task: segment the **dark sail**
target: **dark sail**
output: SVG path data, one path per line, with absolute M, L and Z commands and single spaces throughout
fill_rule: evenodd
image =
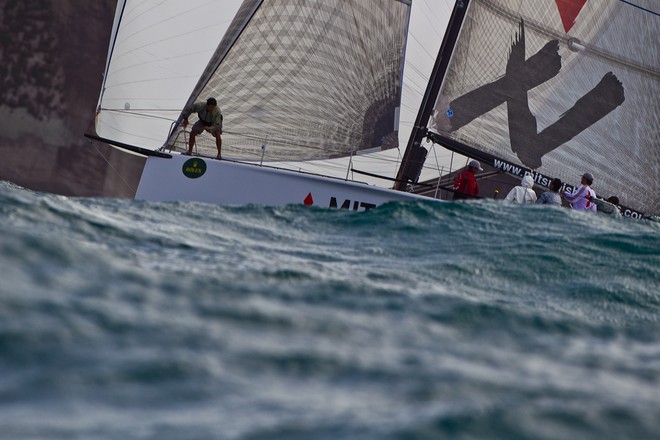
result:
M 658 98 L 660 90 L 660 17 L 653 1 L 624 2 L 616 0 L 532 0 L 523 2 L 508 0 L 471 0 L 458 39 L 451 53 L 451 61 L 446 71 L 428 128 L 439 135 L 435 139 L 460 151 L 498 159 L 544 175 L 558 177 L 570 183 L 577 183 L 584 171 L 595 175 L 594 188 L 600 196 L 618 195 L 623 205 L 648 213 L 660 212 L 660 110 Z

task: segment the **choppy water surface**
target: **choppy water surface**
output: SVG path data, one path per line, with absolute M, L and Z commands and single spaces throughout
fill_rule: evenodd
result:
M 300 207 L 224 207 L 191 203 L 149 203 L 111 199 L 73 199 L 28 191 L 0 182 L 0 439 L 403 439 L 472 438 L 533 439 L 655 439 L 660 429 L 660 224 L 576 213 L 542 206 L 518 207 L 495 202 L 392 204 L 362 213 Z

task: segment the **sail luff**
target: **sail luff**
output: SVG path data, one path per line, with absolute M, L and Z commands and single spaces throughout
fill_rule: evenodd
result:
M 407 17 L 404 35 L 403 48 L 400 67 L 398 88 L 399 98 L 399 106 L 396 110 L 394 122 L 394 131 L 399 133 L 400 125 L 401 101 L 403 93 L 403 87 L 404 71 L 406 60 L 406 49 L 408 45 L 408 40 L 410 35 L 410 31 L 412 12 L 412 0 L 400 0 L 401 2 L 409 7 Z
M 113 22 L 113 26 L 110 39 L 106 63 L 103 75 L 103 79 L 99 98 L 97 106 L 97 111 L 101 108 L 104 95 L 111 61 L 119 33 L 119 27 L 120 27 L 127 0 L 119 0 L 115 12 L 115 16 Z

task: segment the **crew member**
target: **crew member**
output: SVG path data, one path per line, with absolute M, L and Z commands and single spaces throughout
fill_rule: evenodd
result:
M 196 136 L 200 134 L 205 130 L 215 137 L 217 150 L 217 159 L 221 159 L 222 136 L 222 129 L 223 117 L 215 98 L 210 98 L 205 102 L 197 102 L 185 108 L 182 114 L 183 119 L 182 124 L 185 129 L 189 125 L 188 118 L 191 114 L 197 112 L 199 119 L 193 126 L 191 130 L 187 154 L 192 154 Z
M 453 188 L 454 192 L 453 196 L 453 200 L 465 199 L 470 198 L 475 198 L 479 192 L 479 187 L 475 175 L 479 171 L 483 171 L 483 169 L 477 160 L 471 160 L 465 170 L 462 171 L 455 179 Z

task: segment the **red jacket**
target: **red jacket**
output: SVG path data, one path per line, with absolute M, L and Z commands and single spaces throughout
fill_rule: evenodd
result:
M 468 168 L 461 172 L 456 178 L 454 182 L 454 199 L 463 198 L 466 197 L 461 197 L 461 193 L 466 194 L 473 196 L 478 196 L 479 190 L 478 183 L 474 174 L 471 169 Z

